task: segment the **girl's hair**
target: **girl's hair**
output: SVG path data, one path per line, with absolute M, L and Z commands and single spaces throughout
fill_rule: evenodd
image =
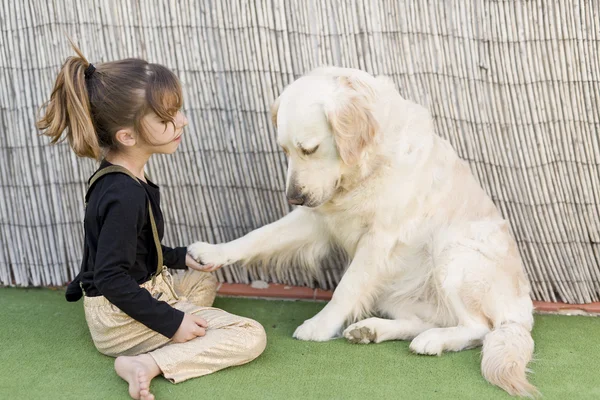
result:
M 52 138 L 51 143 L 54 144 L 67 138 L 71 147 L 78 156 L 101 159 L 104 151 L 119 148 L 115 135 L 118 130 L 132 127 L 136 133 L 147 139 L 141 118 L 153 111 L 164 123 L 174 123 L 174 118 L 183 101 L 181 85 L 176 76 L 166 67 L 135 58 L 103 63 L 92 67 L 77 46 L 70 42 L 77 55 L 68 58 L 59 71 L 50 99 L 40 108 L 39 113 L 45 110 L 43 117 L 38 114 L 36 125 L 43 134 Z

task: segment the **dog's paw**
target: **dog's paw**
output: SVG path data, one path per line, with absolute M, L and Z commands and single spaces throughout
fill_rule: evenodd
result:
M 441 355 L 444 349 L 445 342 L 443 336 L 442 338 L 434 328 L 429 330 L 421 333 L 416 337 L 412 341 L 409 347 L 411 351 L 418 354 L 429 355 Z
M 223 266 L 232 264 L 236 261 L 231 256 L 231 254 L 224 251 L 222 244 L 215 245 L 203 242 L 197 242 L 187 247 L 188 252 L 198 263 L 205 265 L 221 265 Z
M 294 331 L 293 337 L 300 340 L 309 341 L 326 341 L 332 339 L 336 336 L 338 329 L 328 328 L 326 324 L 322 324 L 315 320 L 315 318 L 307 320 L 300 326 Z
M 353 324 L 349 326 L 344 330 L 343 335 L 349 342 L 357 344 L 367 344 L 372 342 L 376 342 L 376 334 L 375 330 L 371 327 L 367 326 L 361 321 Z

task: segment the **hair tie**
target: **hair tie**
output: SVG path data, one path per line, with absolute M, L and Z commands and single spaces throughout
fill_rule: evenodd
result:
M 95 71 L 96 69 L 92 63 L 89 63 L 88 67 L 85 69 L 84 74 L 86 79 L 89 79 Z

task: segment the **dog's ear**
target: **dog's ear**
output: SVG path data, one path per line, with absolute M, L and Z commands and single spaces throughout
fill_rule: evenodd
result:
M 272 104 L 270 109 L 271 115 L 271 119 L 274 126 L 277 130 L 277 115 L 279 107 L 280 101 L 280 97 L 278 97 Z
M 378 125 L 371 111 L 371 107 L 375 98 L 375 94 L 371 86 L 362 79 L 351 76 L 341 76 L 336 78 L 338 86 L 333 97 L 324 105 L 326 117 L 331 127 L 340 156 L 344 163 L 350 166 L 358 164 L 365 149 L 373 140 L 378 129 Z

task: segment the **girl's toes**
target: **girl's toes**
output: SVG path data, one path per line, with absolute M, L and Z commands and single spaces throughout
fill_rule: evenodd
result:
M 140 375 L 138 381 L 140 390 L 146 390 L 146 392 L 149 388 L 149 383 L 147 378 L 144 373 L 144 375 Z

